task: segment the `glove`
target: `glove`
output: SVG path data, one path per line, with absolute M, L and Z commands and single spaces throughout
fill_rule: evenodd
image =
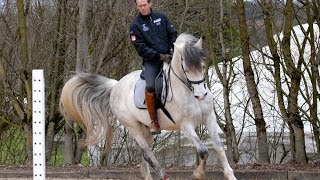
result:
M 170 49 L 170 54 L 173 55 L 174 50 L 172 49 Z
M 170 63 L 172 59 L 172 55 L 168 54 L 160 54 L 160 60 L 164 62 Z

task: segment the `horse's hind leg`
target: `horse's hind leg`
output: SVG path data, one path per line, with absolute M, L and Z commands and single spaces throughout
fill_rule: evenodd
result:
M 158 177 L 162 179 L 166 179 L 167 177 L 165 174 L 165 173 L 161 167 L 160 166 L 154 154 L 150 149 L 149 142 L 147 141 L 150 141 L 150 136 L 148 131 L 145 131 L 145 128 L 131 128 L 127 127 L 129 131 L 136 141 L 140 147 L 142 152 L 142 155 L 144 159 L 142 162 L 141 166 L 141 170 L 144 171 L 149 171 L 149 172 L 142 172 L 142 173 L 145 177 L 143 178 L 147 179 L 150 178 L 152 179 L 151 174 L 150 176 L 149 166 L 148 168 L 147 163 L 153 168 Z
M 145 160 L 143 156 L 141 158 L 141 164 L 140 171 L 141 169 L 142 178 L 145 180 L 152 180 L 152 177 L 150 171 L 148 162 Z
M 141 158 L 141 167 L 140 167 L 143 179 L 148 180 L 152 180 L 152 177 L 150 171 L 148 162 L 145 159 L 143 155 Z M 144 132 L 145 137 L 148 144 L 150 146 L 151 142 L 152 144 L 153 139 L 154 139 L 152 135 L 150 135 L 149 130 L 150 129 L 146 127 L 142 127 Z
M 183 133 L 188 139 L 194 143 L 197 149 L 197 152 L 200 158 L 199 166 L 197 168 L 193 173 L 195 178 L 198 179 L 204 179 L 205 177 L 205 169 L 206 161 L 208 157 L 208 153 L 207 149 L 198 136 L 195 131 L 195 127 L 192 125 L 186 125 L 182 127 L 181 128 L 181 129 Z
M 209 132 L 209 134 L 213 141 L 213 147 L 217 154 L 222 164 L 224 171 L 224 175 L 227 180 L 236 180 L 232 169 L 229 164 L 226 156 L 225 151 L 221 143 L 220 138 L 218 134 L 218 127 L 217 123 L 213 120 L 207 122 L 207 126 L 206 126 Z

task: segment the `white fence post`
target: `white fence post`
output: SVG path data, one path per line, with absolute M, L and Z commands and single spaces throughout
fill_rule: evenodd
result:
M 36 70 L 32 70 L 32 109 L 33 113 L 32 117 L 33 123 L 33 180 L 45 180 L 46 176 L 45 171 L 46 162 L 45 161 L 45 102 L 44 75 L 43 70 L 37 69 Z

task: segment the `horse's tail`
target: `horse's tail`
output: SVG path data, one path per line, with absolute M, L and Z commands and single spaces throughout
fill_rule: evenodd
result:
M 60 109 L 65 118 L 67 118 L 79 124 L 82 129 L 86 132 L 86 140 L 85 145 L 91 145 L 96 144 L 102 137 L 106 141 L 105 145 L 106 149 L 110 148 L 112 144 L 113 126 L 115 118 L 110 109 L 109 100 L 110 94 L 112 89 L 117 82 L 116 80 L 106 78 L 102 76 L 85 73 L 79 73 L 74 75 L 71 79 L 67 81 L 62 90 L 60 101 Z

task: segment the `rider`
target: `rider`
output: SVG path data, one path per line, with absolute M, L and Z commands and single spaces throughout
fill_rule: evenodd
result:
M 150 129 L 150 133 L 153 135 L 161 133 L 160 128 L 158 121 L 156 105 L 155 84 L 155 79 L 157 75 L 160 71 L 162 67 L 163 62 L 169 63 L 172 58 L 171 52 L 173 48 L 173 44 L 177 37 L 177 32 L 173 25 L 169 21 L 167 17 L 163 14 L 159 12 L 155 11 L 151 8 L 152 4 L 151 0 L 134 0 L 139 13 L 135 18 L 132 23 L 130 27 L 130 37 L 131 41 L 139 55 L 143 58 L 143 71 L 140 75 L 142 79 L 145 79 L 146 83 L 145 96 L 147 108 L 151 119 Z

